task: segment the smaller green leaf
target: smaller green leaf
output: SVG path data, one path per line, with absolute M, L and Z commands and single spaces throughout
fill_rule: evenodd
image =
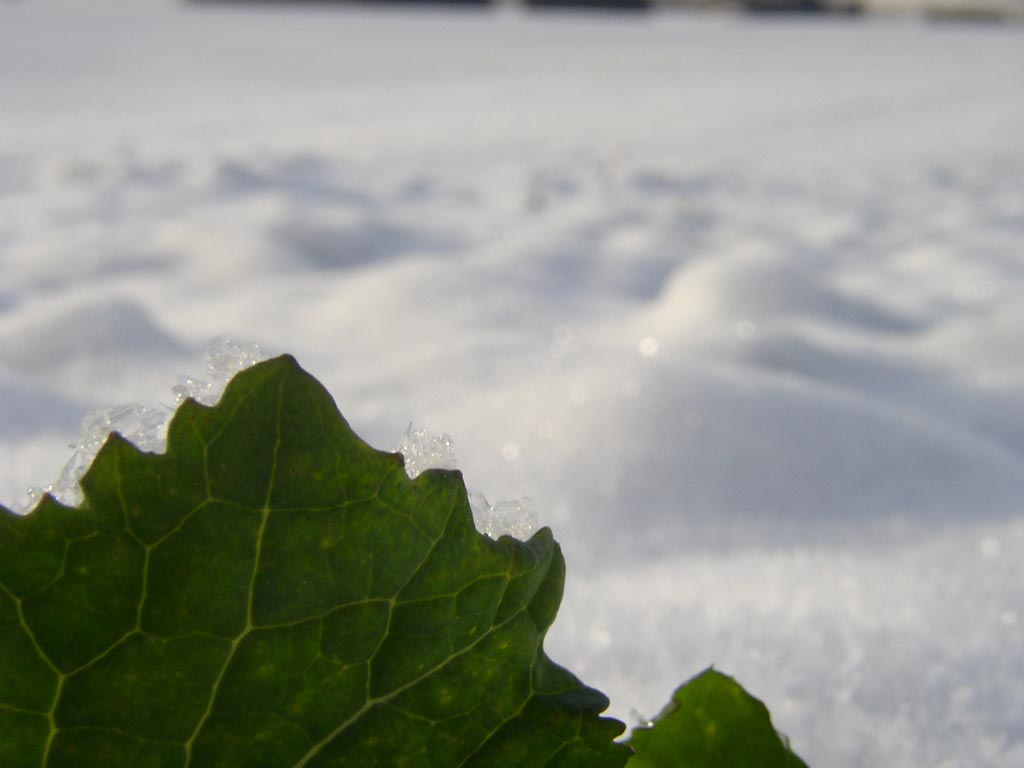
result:
M 750 695 L 731 678 L 709 668 L 676 690 L 669 705 L 659 714 L 651 727 L 634 729 L 629 744 L 635 751 L 626 768 L 807 768 L 806 764 L 791 751 L 786 740 L 775 731 L 764 703 Z

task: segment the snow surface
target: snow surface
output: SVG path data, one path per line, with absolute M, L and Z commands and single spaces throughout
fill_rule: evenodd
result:
M 631 721 L 658 712 L 677 683 L 714 662 L 767 702 L 777 722 L 813 767 L 1024 767 L 1024 141 L 1024 39 L 1021 28 L 817 19 L 770 20 L 659 14 L 643 17 L 367 9 L 194 6 L 160 0 L 29 0 L 0 5 L 0 493 L 7 504 L 58 476 L 86 411 L 120 402 L 173 404 L 175 375 L 200 371 L 203 346 L 216 334 L 260 342 L 268 354 L 289 351 L 330 389 L 355 429 L 375 446 L 393 447 L 409 426 L 451 436 L 468 483 L 494 499 L 530 496 L 569 561 L 565 601 L 547 644 L 549 653 L 612 698 L 612 714 Z

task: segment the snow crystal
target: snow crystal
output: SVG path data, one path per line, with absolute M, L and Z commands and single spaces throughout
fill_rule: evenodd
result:
M 112 432 L 117 432 L 142 451 L 159 452 L 165 449 L 167 425 L 176 407 L 189 397 L 207 406 L 216 403 L 228 382 L 237 373 L 266 358 L 256 343 L 240 344 L 223 335 L 212 340 L 206 347 L 204 359 L 207 372 L 205 380 L 179 375 L 179 383 L 171 389 L 175 395 L 174 408 L 165 405 L 149 406 L 136 403 L 117 405 L 91 411 L 83 419 L 79 440 L 70 446 L 73 452 L 56 481 L 45 488 L 30 487 L 19 509 L 27 513 L 47 493 L 66 505 L 77 505 L 82 499 L 79 482 Z
M 484 494 L 477 492 L 470 492 L 469 498 L 475 524 L 478 530 L 491 538 L 496 539 L 503 535 L 508 535 L 521 540 L 527 539 L 535 533 L 539 527 L 538 516 L 533 503 L 527 498 L 516 500 L 502 500 L 491 506 Z
M 406 472 L 410 478 L 415 478 L 424 471 L 431 468 L 448 469 L 457 469 L 457 465 L 452 438 L 447 434 L 435 435 L 424 429 L 415 430 L 411 423 L 395 450 L 404 456 Z
M 239 372 L 267 358 L 257 343 L 240 344 L 223 335 L 209 342 L 204 354 L 206 373 L 204 379 L 179 374 L 177 384 L 171 388 L 175 396 L 173 407 L 165 405 L 149 406 L 136 403 L 117 405 L 91 411 L 83 419 L 79 440 L 71 445 L 72 455 L 55 482 L 45 488 L 31 487 L 18 508 L 22 514 L 35 507 L 45 493 L 65 504 L 76 505 L 82 501 L 80 481 L 111 433 L 116 432 L 143 451 L 162 452 L 166 446 L 167 427 L 174 410 L 189 398 L 205 405 L 215 405 L 228 382 Z M 492 506 L 481 492 L 470 493 L 470 502 L 477 530 L 494 539 L 506 534 L 522 540 L 528 538 L 539 528 L 537 511 L 528 499 L 500 501 Z M 448 434 L 436 435 L 425 429 L 414 429 L 411 423 L 396 450 L 404 456 L 406 472 L 411 479 L 431 468 L 458 469 L 453 440 Z
M 505 500 L 492 505 L 481 492 L 469 492 L 469 500 L 477 530 L 495 540 L 505 534 L 521 540 L 529 538 L 539 527 L 537 512 L 529 499 Z M 452 438 L 446 434 L 436 435 L 425 429 L 415 429 L 410 425 L 395 449 L 404 456 L 406 473 L 412 479 L 428 469 L 458 469 Z
M 238 373 L 267 358 L 257 343 L 241 344 L 234 342 L 226 336 L 220 336 L 211 341 L 206 348 L 204 359 L 209 381 L 179 375 L 178 384 L 171 389 L 176 395 L 175 406 L 179 405 L 190 397 L 203 405 L 212 405 L 216 403 L 228 382 Z
M 96 455 L 112 432 L 117 432 L 142 450 L 156 452 L 164 449 L 166 438 L 166 427 L 171 411 L 165 406 L 147 406 L 135 403 L 118 405 L 91 411 L 83 418 L 79 441 L 73 447 L 73 454 L 56 481 L 47 491 L 64 503 L 75 504 L 81 501 L 79 481 L 91 465 Z

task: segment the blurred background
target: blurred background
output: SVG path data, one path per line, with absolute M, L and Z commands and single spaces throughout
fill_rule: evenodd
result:
M 200 3 L 220 3 L 242 6 L 263 3 L 297 6 L 309 3 L 410 6 L 475 6 L 493 8 L 555 9 L 622 12 L 655 10 L 730 13 L 830 14 L 876 14 L 892 16 L 919 16 L 930 19 L 945 20 L 1003 22 L 1024 20 L 1024 7 L 1019 0 L 185 0 Z
M 493 501 L 526 498 L 563 546 L 568 564 L 565 602 L 546 645 L 551 656 L 612 698 L 611 714 L 631 723 L 656 714 L 676 685 L 713 662 L 761 697 L 811 766 L 1024 768 L 1024 308 L 1024 30 L 1021 0 L 648 2 L 454 4 L 21 0 L 0 4 L 0 502 L 12 507 L 59 476 L 88 412 L 126 428 L 172 408 L 179 376 L 207 379 L 202 353 L 212 336 L 259 343 L 266 354 L 290 352 L 330 390 L 356 431 L 377 447 L 393 450 L 410 427 L 450 435 L 468 486 Z

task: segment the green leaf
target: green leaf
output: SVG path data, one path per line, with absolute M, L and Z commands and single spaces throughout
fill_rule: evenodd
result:
M 326 391 L 288 356 L 239 373 L 214 409 L 186 402 L 171 421 L 166 455 L 145 454 L 112 434 L 82 482 L 84 503 L 71 509 L 48 497 L 23 518 L 0 507 L 0 763 L 4 768 L 238 766 L 478 767 L 546 766 L 599 768 L 625 765 L 630 749 L 614 742 L 622 723 L 598 717 L 608 700 L 546 657 L 541 643 L 561 601 L 565 561 L 547 528 L 524 543 L 505 537 L 495 542 L 476 532 L 460 473 L 435 469 L 409 481 L 401 457 L 372 450 L 351 431 Z
M 629 744 L 636 752 L 628 763 L 628 768 L 807 768 L 806 764 L 790 750 L 788 745 L 773 728 L 768 711 L 762 702 L 751 696 L 730 677 L 709 669 L 678 688 L 673 695 L 672 701 L 656 719 L 652 727 L 638 728 L 633 731 Z

